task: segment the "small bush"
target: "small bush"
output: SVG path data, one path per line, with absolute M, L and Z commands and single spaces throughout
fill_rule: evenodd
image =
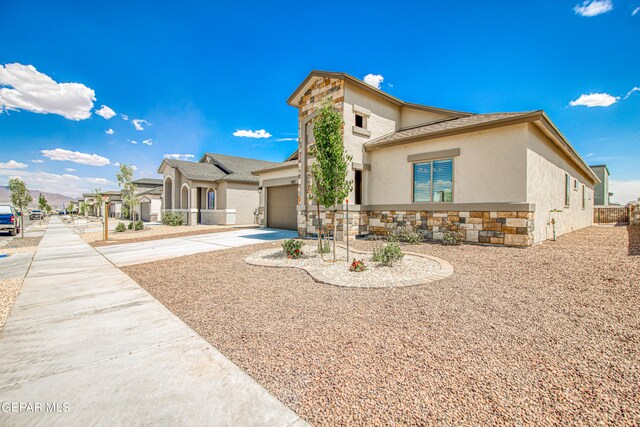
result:
M 324 240 L 321 243 L 319 251 L 320 254 L 327 254 L 331 252 L 330 245 L 328 241 Z
M 144 229 L 144 225 L 142 221 L 137 221 L 132 224 L 134 224 L 133 227 L 134 230 L 139 231 Z
M 133 221 L 132 221 L 128 223 L 127 227 L 129 230 L 133 230 Z
M 282 244 L 283 250 L 288 259 L 298 259 L 304 254 L 302 250 L 303 242 L 298 240 L 292 239 L 286 239 Z
M 117 232 L 124 232 L 126 231 L 126 227 L 124 223 L 120 222 L 116 225 L 115 230 Z
M 443 232 L 443 236 L 442 245 L 457 246 L 461 244 L 460 239 L 460 233 L 456 230 L 454 230 L 452 224 L 449 223 L 445 225 L 445 231 Z
M 182 214 L 174 212 L 165 212 L 162 217 L 162 223 L 165 225 L 174 226 L 178 226 L 183 225 L 183 218 Z
M 363 260 L 357 260 L 354 258 L 349 268 L 350 271 L 355 272 L 361 272 L 366 270 L 367 268 Z
M 403 242 L 411 244 L 418 244 L 422 242 L 423 237 L 421 233 L 411 225 L 405 225 L 407 226 L 400 227 L 390 232 L 387 239 L 391 242 Z
M 401 250 L 400 245 L 396 242 L 391 242 L 386 245 L 375 249 L 374 250 L 372 260 L 381 264 L 385 266 L 393 266 L 394 263 L 402 259 L 404 255 Z

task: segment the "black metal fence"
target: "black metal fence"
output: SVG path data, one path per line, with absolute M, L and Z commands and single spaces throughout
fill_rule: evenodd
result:
M 629 224 L 629 208 L 625 206 L 619 207 L 594 207 L 594 222 L 600 224 L 609 224 L 613 223 L 622 225 L 625 224 Z

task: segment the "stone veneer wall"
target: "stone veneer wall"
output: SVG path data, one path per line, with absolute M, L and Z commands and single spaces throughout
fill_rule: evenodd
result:
M 312 182 L 311 171 L 312 160 L 309 153 L 314 144 L 309 144 L 306 148 L 306 157 L 302 152 L 304 145 L 304 134 L 305 130 L 303 125 L 308 117 L 321 107 L 326 98 L 330 96 L 334 106 L 337 111 L 342 112 L 344 107 L 344 81 L 340 79 L 322 78 L 317 78 L 304 93 L 298 102 L 299 124 L 298 182 L 302 183 L 302 161 L 306 160 L 306 169 L 307 173 L 304 179 L 306 183 L 306 194 L 302 194 L 303 185 L 298 185 L 298 199 L 300 204 L 304 204 L 310 195 Z M 313 219 L 305 217 L 302 222 L 313 222 Z M 306 216 L 305 211 L 297 213 Z M 299 217 L 298 224 L 302 223 Z
M 442 240 L 444 232 L 447 226 L 454 231 L 458 231 L 463 242 L 513 246 L 531 246 L 534 241 L 534 212 L 522 212 L 478 211 L 472 212 L 450 211 L 349 211 L 349 237 L 354 239 L 357 234 L 369 234 L 384 235 L 395 228 L 410 225 L 420 230 L 427 240 Z M 316 219 L 318 212 L 309 210 L 308 212 L 298 211 L 298 231 L 301 236 L 305 236 L 316 233 L 318 223 Z M 344 232 L 344 211 L 338 211 L 336 215 L 338 223 L 338 239 L 344 240 L 346 236 Z M 326 228 L 333 229 L 333 211 L 321 212 L 321 217 Z

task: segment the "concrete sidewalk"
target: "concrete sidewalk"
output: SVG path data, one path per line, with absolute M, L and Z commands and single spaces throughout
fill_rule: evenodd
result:
M 171 258 L 205 252 L 261 243 L 283 239 L 297 237 L 297 231 L 269 229 L 258 229 L 254 228 L 184 237 L 170 238 L 136 243 L 120 244 L 95 248 L 114 264 L 119 267 Z
M 180 320 L 144 290 L 54 217 L 38 249 L 22 289 L 0 338 L 0 425 L 273 425 L 277 426 L 306 425 L 302 420 Z M 34 404 L 21 412 L 5 411 L 14 403 Z M 45 411 L 46 405 L 51 405 L 59 411 Z

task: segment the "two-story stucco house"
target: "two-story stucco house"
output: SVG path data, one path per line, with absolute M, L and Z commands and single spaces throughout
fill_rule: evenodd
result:
M 311 157 L 308 148 L 314 143 L 312 127 L 319 106 L 329 97 L 343 117 L 343 137 L 346 150 L 353 158 L 349 178 L 354 184 L 348 199 L 350 212 L 349 235 L 383 232 L 399 225 L 411 224 L 422 229 L 428 238 L 441 239 L 445 226 L 460 230 L 463 241 L 503 245 L 526 246 L 552 237 L 554 226 L 557 236 L 592 224 L 594 184 L 600 181 L 543 111 L 511 113 L 476 114 L 449 110 L 405 102 L 344 73 L 312 71 L 288 99 L 288 104 L 298 109 L 299 149 L 286 162 L 254 172 L 261 178 L 260 210 L 263 226 L 296 228 L 301 236 L 315 233 L 316 209 L 309 198 Z M 337 214 L 339 230 L 343 229 L 345 205 Z M 322 212 L 327 224 L 332 224 L 331 214 Z

